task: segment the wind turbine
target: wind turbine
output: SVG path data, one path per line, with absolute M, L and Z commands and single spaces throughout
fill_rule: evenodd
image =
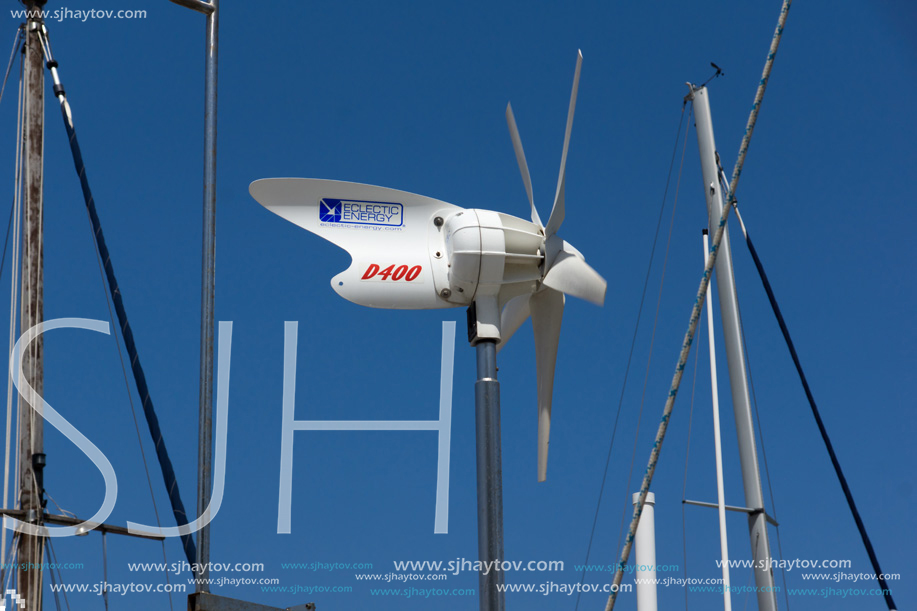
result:
M 557 235 L 565 216 L 565 171 L 583 54 L 578 53 L 557 186 L 549 221 L 543 224 L 535 207 L 531 179 L 511 105 L 507 105 L 506 119 L 531 210 L 531 221 L 490 210 L 462 208 L 433 198 L 377 186 L 319 179 L 281 178 L 257 180 L 250 185 L 250 194 L 268 210 L 346 250 L 353 257 L 350 267 L 332 278 L 331 287 L 345 299 L 368 307 L 406 309 L 468 307 L 469 341 L 478 351 L 478 379 L 476 390 L 478 465 L 479 545 L 482 559 L 502 559 L 502 484 L 500 472 L 499 388 L 496 378 L 496 352 L 528 318 L 532 318 L 535 340 L 538 405 L 538 481 L 546 480 L 554 373 L 566 294 L 603 306 L 607 282 L 587 264 L 581 253 Z M 486 587 L 482 575 L 482 594 L 496 589 Z M 492 608 L 502 608 L 502 600 Z

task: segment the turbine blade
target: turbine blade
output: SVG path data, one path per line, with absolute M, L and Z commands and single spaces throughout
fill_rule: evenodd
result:
M 589 265 L 585 261 L 573 247 L 564 242 L 563 249 L 558 253 L 543 280 L 543 284 L 550 288 L 587 301 L 599 306 L 603 306 L 607 285 L 606 281 Z
M 510 102 L 506 109 L 506 118 L 510 133 L 511 138 L 517 161 L 531 208 L 531 214 L 532 222 L 542 229 L 544 227 L 539 216 L 533 200 L 533 190 L 530 175 L 521 141 Z
M 554 376 L 565 297 L 561 292 L 549 289 L 536 292 L 530 299 L 535 342 L 538 404 L 538 482 L 545 481 L 548 456 Z
M 578 89 L 582 60 L 582 54 L 579 50 L 575 70 L 573 86 L 569 105 L 561 163 L 556 194 L 550 218 L 545 230 L 545 235 L 549 236 L 555 234 L 563 222 L 565 214 L 564 203 L 565 169 L 571 133 Z
M 530 294 L 525 294 L 513 298 L 505 305 L 501 314 L 501 342 L 497 347 L 498 352 L 504 347 L 510 338 L 529 317 L 531 313 L 530 304 Z

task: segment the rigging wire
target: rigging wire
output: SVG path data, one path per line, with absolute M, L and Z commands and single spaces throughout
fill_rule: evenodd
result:
M 642 313 L 660 229 L 669 186 L 685 114 L 685 103 L 683 103 L 679 122 L 676 132 L 676 138 L 671 158 L 662 201 L 659 213 L 642 292 L 630 348 L 623 378 L 622 386 L 603 473 L 597 500 L 597 504 L 592 525 L 583 568 L 580 579 L 580 585 L 584 582 L 586 569 L 590 556 L 608 472 L 618 425 L 624 399 L 628 376 L 635 348 Z M 582 592 L 580 590 L 577 595 L 575 611 L 578 609 Z
M 140 452 L 148 484 L 157 526 L 161 528 L 161 521 L 156 501 L 147 459 L 144 451 L 140 429 L 126 368 L 120 344 L 116 339 L 115 344 L 118 355 L 136 433 Z M 105 288 L 104 272 L 101 259 L 99 255 L 95 235 L 90 224 L 89 228 L 95 252 L 95 256 L 99 267 L 101 287 L 107 305 L 110 323 L 116 327 L 109 295 Z M 165 546 L 165 540 L 161 540 L 164 564 L 168 565 Z M 169 571 L 165 571 L 167 583 L 170 583 Z M 172 607 L 172 596 L 170 592 L 169 597 L 170 610 Z
M 780 536 L 779 520 L 772 486 L 772 482 L 769 472 L 764 434 L 757 402 L 745 332 L 744 325 L 740 315 L 740 332 L 747 370 L 753 406 L 759 434 L 766 479 L 774 518 L 778 550 L 779 558 L 784 558 Z M 780 570 L 783 583 L 787 609 L 790 609 L 786 579 L 786 570 L 781 562 Z M 737 293 L 737 308 L 741 310 Z
M 111 295 L 111 302 L 117 315 L 122 338 L 131 361 L 131 366 L 144 412 L 154 443 L 176 523 L 182 525 L 189 521 L 181 499 L 174 470 L 164 440 L 137 350 L 109 253 L 104 238 L 72 119 L 72 113 L 57 71 L 58 64 L 53 58 L 46 28 L 42 26 L 40 37 L 54 83 L 55 94 L 59 99 L 66 132 L 68 137 L 75 168 L 78 175 L 96 246 L 98 260 L 103 264 Z M 181 539 L 183 548 L 189 563 L 195 563 L 196 554 L 194 541 L 190 534 L 182 534 Z
M 4 268 L 5 264 L 6 255 L 8 248 L 10 235 L 13 223 L 13 217 L 15 209 L 15 205 L 11 205 L 11 208 L 8 222 L 8 226 L 5 239 L 2 253 L 2 257 L 0 257 L 0 278 L 2 278 L 2 272 Z
M 24 52 L 20 62 L 19 95 L 17 129 L 17 152 L 15 173 L 16 189 L 14 196 L 16 204 L 13 252 L 14 256 L 13 265 L 10 317 L 11 324 L 10 343 L 10 354 L 14 346 L 15 338 L 13 331 L 18 331 L 16 312 L 20 312 L 20 305 L 21 277 L 23 271 L 21 267 L 22 241 L 23 242 L 22 232 L 23 212 L 22 213 L 25 150 L 24 144 L 25 102 L 26 98 L 24 76 Z M 14 477 L 14 489 L 18 490 L 20 485 L 19 458 L 19 451 L 13 453 Z M 16 434 L 15 438 L 19 439 L 20 420 L 18 416 L 18 393 L 16 397 L 17 405 Z M 11 382 L 8 386 L 8 395 L 11 406 L 13 399 L 13 386 Z M 19 507 L 18 494 L 15 506 Z
M 60 567 L 61 566 L 56 555 L 56 552 L 53 547 L 52 538 L 46 538 L 50 553 L 49 556 L 57 567 L 58 575 L 58 580 L 62 585 L 64 582 Z M 66 588 L 59 588 L 63 594 L 65 605 L 68 610 L 70 609 Z M 53 569 L 50 569 L 50 571 L 53 581 Z
M 61 611 L 62 608 L 60 603 L 59 590 L 63 589 L 57 587 L 57 581 L 55 578 L 54 570 L 50 568 L 49 573 L 51 584 L 51 590 L 53 594 L 54 598 L 55 606 L 58 611 Z M 46 541 L 46 545 L 50 545 L 50 537 Z
M 779 556 L 783 560 L 782 544 L 780 533 L 778 514 L 767 459 L 763 428 L 759 412 L 750 358 L 744 326 L 743 318 L 739 315 L 740 333 L 750 387 L 753 408 L 757 424 L 757 429 L 760 437 L 763 461 L 765 469 L 765 478 L 767 482 L 771 505 L 773 509 L 773 515 Z M 789 597 L 786 579 L 786 568 L 781 564 L 780 568 L 787 610 L 790 609 Z M 719 172 L 721 184 L 725 181 L 725 175 L 720 165 Z M 736 293 L 737 309 L 741 310 L 738 293 Z
M 629 557 L 636 531 L 658 460 L 682 377 L 703 305 L 712 270 L 715 264 L 727 221 L 734 201 L 736 190 L 767 84 L 791 4 L 791 0 L 784 0 L 777 24 L 740 147 L 738 157 L 724 207 L 712 241 L 711 252 L 698 289 L 666 402 L 643 480 L 637 504 L 628 532 L 625 545 L 622 550 L 605 609 L 612 611 L 623 576 L 623 570 Z
M 119 342 L 115 341 L 117 351 L 136 433 L 140 452 L 147 480 L 153 507 L 156 523 L 159 528 L 162 526 L 148 465 L 143 446 L 141 433 L 128 378 L 122 350 Z M 95 237 L 90 224 L 89 229 L 95 249 L 95 256 L 99 267 L 101 287 L 107 305 L 110 323 L 115 327 L 115 322 L 109 295 L 105 288 L 104 272 Z M 165 546 L 165 540 L 161 540 L 164 564 L 168 565 Z M 170 583 L 169 571 L 165 571 L 167 583 Z M 170 610 L 172 607 L 172 596 L 170 592 L 169 597 Z
M 628 508 L 632 506 L 631 497 L 631 484 L 637 449 L 641 422 L 651 368 L 651 364 L 666 272 L 668 257 L 674 225 L 683 167 L 687 145 L 687 138 L 691 123 L 690 118 L 693 112 L 693 104 L 689 110 L 689 121 L 686 127 L 682 154 L 676 184 L 672 212 L 660 279 L 657 300 L 643 385 L 630 465 L 628 475 L 627 485 L 624 495 L 625 502 L 622 511 L 617 544 L 619 547 L 621 540 Z
M 73 518 L 77 518 L 76 514 L 72 512 L 61 507 L 56 501 L 50 494 L 47 490 L 43 490 L 45 495 L 57 508 L 63 515 L 67 515 Z
M 744 322 L 743 317 L 739 315 L 739 332 L 741 339 L 742 352 L 744 356 L 751 397 L 751 405 L 754 411 L 762 454 L 765 474 L 771 504 L 779 557 L 784 558 L 780 533 L 778 515 L 766 451 L 764 432 L 757 401 L 750 357 L 747 342 L 747 337 L 744 330 Z M 790 609 L 786 579 L 786 569 L 781 564 L 780 568 L 787 608 Z M 724 171 L 717 158 L 719 181 L 722 188 L 728 188 Z M 740 298 L 736 292 L 737 309 L 741 312 Z
M 14 222 L 11 273 L 9 340 L 8 354 L 12 354 L 16 332 L 16 318 L 19 284 L 19 258 L 21 238 L 21 217 L 23 126 L 24 116 L 23 60 L 21 57 L 18 94 L 16 144 L 14 176 L 13 215 Z M 13 391 L 13 379 L 7 370 L 7 405 L 5 429 L 3 498 L 3 508 L 9 507 L 9 489 L 10 451 L 12 435 Z M 6 569 L 6 559 L 12 556 L 7 554 L 6 541 L 6 529 L 2 529 L 0 536 L 0 584 L 3 580 Z M 14 485 L 18 488 L 18 451 L 14 458 Z M 16 431 L 18 440 L 18 419 L 17 417 Z
M 18 545 L 20 534 L 18 531 L 14 531 L 10 542 L 7 565 L 6 566 L 14 567 L 18 561 Z M 5 589 L 10 589 L 12 582 L 14 573 L 11 571 L 5 575 L 4 579 Z
M 12 68 L 14 64 L 15 56 L 17 50 L 21 42 L 24 30 L 23 24 L 20 24 L 15 35 L 12 49 L 2 86 L 0 86 L 0 101 L 2 101 L 3 94 Z
M 743 611 L 747 611 L 750 595 L 750 591 L 752 588 L 751 584 L 754 578 L 754 572 L 755 570 L 753 566 L 749 572 L 748 579 L 745 588 L 745 593 Z M 756 538 L 755 545 L 754 554 L 755 558 L 757 556 L 758 546 L 759 539 Z
M 14 38 L 14 42 L 9 61 L 0 91 L 0 102 L 1 102 L 15 58 L 16 52 L 20 44 L 23 33 L 23 26 L 20 25 Z M 10 234 L 13 223 L 13 216 L 15 209 L 15 200 L 11 205 L 10 216 L 2 253 L 2 257 L 0 257 L 0 277 L 2 277 Z
M 58 64 L 52 57 L 47 29 L 43 26 L 39 36 L 48 65 L 52 70 L 52 76 L 55 80 L 55 94 L 60 98 L 62 111 L 71 146 L 84 194 L 87 198 L 87 212 L 90 222 L 89 228 L 100 273 L 100 280 L 108 311 L 110 323 L 116 327 L 112 307 L 112 303 L 108 293 L 105 289 L 105 273 L 109 272 L 109 281 L 116 298 L 120 298 L 120 291 L 117 285 L 101 229 L 97 217 L 85 170 L 72 122 L 72 118 L 62 85 L 57 80 L 56 68 Z M 120 343 L 116 340 L 115 342 L 138 442 L 140 452 L 148 484 L 157 526 L 161 528 L 161 523 L 147 460 L 143 446 L 139 424 L 127 374 L 124 358 Z M 121 330 L 121 334 L 127 348 L 130 349 L 128 335 L 132 344 L 132 332 L 124 314 L 124 324 L 118 326 Z M 183 535 L 182 539 L 186 553 L 193 553 L 194 547 L 190 535 Z M 164 539 L 161 543 L 164 563 L 168 564 Z M 140 368 L 139 359 L 135 353 L 133 359 L 135 371 Z M 171 464 L 163 446 L 161 450 L 171 471 Z M 159 453 L 162 440 L 161 433 L 156 441 L 157 451 Z M 186 518 L 180 497 L 177 502 L 182 514 Z M 175 502 L 172 498 L 173 487 L 168 486 L 170 499 L 173 503 L 173 509 Z M 101 256 L 104 251 L 107 257 L 104 267 Z M 166 570 L 166 582 L 170 584 L 170 573 Z M 169 607 L 173 608 L 171 591 L 169 597 Z M 143 407 L 146 411 L 146 400 L 150 400 L 148 391 Z M 138 382 L 138 393 L 141 386 L 145 387 L 145 378 L 142 385 Z M 177 497 L 177 491 L 173 474 L 173 485 Z M 151 434 L 153 434 L 153 424 L 150 424 Z M 163 475 L 167 480 L 165 466 Z M 158 433 L 158 422 L 155 427 Z M 119 320 L 122 314 L 119 310 Z M 141 368 L 140 376 L 143 376 Z M 116 309 L 119 304 L 115 304 Z
M 2 102 L 3 95 L 6 87 L 11 70 L 14 64 L 15 56 L 21 42 L 24 30 L 24 24 L 21 23 L 14 38 L 13 46 L 0 91 L 0 102 Z M 5 240 L 2 259 L 0 259 L 0 277 L 3 271 L 10 232 L 12 224 L 13 213 L 15 206 L 11 206 L 10 219 Z
M 691 434 L 693 419 L 693 411 L 695 399 L 696 379 L 700 348 L 695 349 L 695 360 L 692 384 L 692 391 L 688 422 L 684 477 L 683 481 L 682 504 L 681 511 L 682 517 L 683 550 L 684 574 L 687 584 L 687 556 L 686 517 L 685 504 L 689 457 L 691 438 Z M 685 586 L 685 610 L 687 611 L 688 607 L 688 588 Z
M 43 592 L 40 579 L 34 579 L 30 581 L 30 587 L 32 590 L 26 600 L 33 601 L 38 601 L 33 604 L 34 609 L 43 609 Z M 32 536 L 29 540 L 34 541 L 33 548 L 34 554 L 32 558 L 37 557 L 39 566 L 44 566 L 46 560 L 44 540 L 48 538 L 37 536 Z M 39 518 L 38 524 L 42 523 Z
M 108 611 L 109 607 L 108 602 L 108 591 L 107 584 L 108 586 L 107 555 L 107 541 L 106 532 L 102 531 L 101 535 L 103 555 L 103 597 L 105 610 Z
M 18 531 L 14 531 L 13 537 L 11 538 L 7 563 L 3 564 L 4 572 L 7 566 L 13 567 L 18 560 L 17 549 L 18 538 L 20 533 Z M 0 573 L 0 582 L 3 586 L 3 592 L 11 588 L 12 577 L 14 573 L 11 571 L 7 573 Z
M 865 547 L 888 608 L 893 611 L 897 608 L 892 597 L 891 592 L 881 570 L 877 557 L 854 500 L 815 401 L 788 329 L 764 269 L 741 217 L 738 212 L 737 203 L 734 198 L 730 204 L 734 207 L 748 247 L 768 297 L 769 301 L 778 323 L 795 366 L 820 433 L 860 535 Z

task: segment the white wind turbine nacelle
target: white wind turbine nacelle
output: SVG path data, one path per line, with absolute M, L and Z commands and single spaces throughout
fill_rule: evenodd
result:
M 534 328 L 538 395 L 538 481 L 545 481 L 546 474 L 554 375 L 565 294 L 603 305 L 607 282 L 586 263 L 581 253 L 556 235 L 565 217 L 564 195 L 565 169 L 583 55 L 578 55 L 569 108 L 559 177 L 553 207 L 547 226 L 542 224 L 534 203 L 530 176 L 511 107 L 507 105 L 506 118 L 531 209 L 531 221 L 489 210 L 465 209 L 431 198 L 377 186 L 317 179 L 283 178 L 257 180 L 250 185 L 250 194 L 267 209 L 345 249 L 352 257 L 351 266 L 331 279 L 332 288 L 345 299 L 368 307 L 406 309 L 431 309 L 474 305 L 477 318 L 474 343 L 493 339 L 500 348 L 531 315 Z

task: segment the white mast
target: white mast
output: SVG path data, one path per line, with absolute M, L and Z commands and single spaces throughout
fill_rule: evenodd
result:
M 717 491 L 723 580 L 724 611 L 731 611 L 731 601 L 728 556 L 728 549 L 725 510 L 725 503 L 719 411 L 718 386 L 717 380 L 712 301 L 710 285 L 707 285 L 706 305 L 708 328 L 708 336 L 711 382 L 714 436 L 716 463 Z M 708 231 L 704 228 L 703 235 L 703 243 L 705 263 L 709 247 Z
M 636 569 L 635 573 L 637 606 L 637 611 L 657 611 L 656 564 L 655 541 L 654 506 L 654 496 L 653 492 L 648 492 L 634 540 L 636 556 Z M 640 493 L 633 493 L 633 505 L 637 505 Z
M 733 407 L 735 417 L 746 509 L 749 515 L 749 530 L 759 611 L 776 611 L 777 607 L 764 501 L 753 426 L 744 354 L 742 349 L 741 328 L 728 232 L 724 232 L 715 266 L 722 323 L 728 364 Z M 724 204 L 718 177 L 717 156 L 707 89 L 703 87 L 695 88 L 691 86 L 690 98 L 693 102 L 704 187 L 710 224 L 716 224 L 722 215 Z

